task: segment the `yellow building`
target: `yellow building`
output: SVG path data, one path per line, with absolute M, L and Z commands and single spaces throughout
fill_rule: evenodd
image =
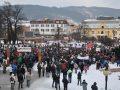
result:
M 84 36 L 99 38 L 100 37 L 107 36 L 107 37 L 112 39 L 116 38 L 119 39 L 120 37 L 120 19 L 108 18 L 107 16 L 106 18 L 90 19 L 84 20 L 82 23 L 82 35 L 86 35 Z

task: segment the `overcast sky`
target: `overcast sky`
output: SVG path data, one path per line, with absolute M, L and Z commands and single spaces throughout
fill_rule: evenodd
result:
M 0 5 L 4 5 L 3 4 L 4 1 L 8 1 L 12 3 L 10 4 L 32 4 L 36 5 L 49 6 L 65 7 L 68 6 L 88 6 L 88 7 L 92 6 L 103 7 L 107 7 L 116 8 L 120 9 L 120 0 L 0 0 Z

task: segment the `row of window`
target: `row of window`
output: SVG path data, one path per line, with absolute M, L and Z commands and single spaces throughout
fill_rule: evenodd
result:
M 98 31 L 98 34 L 104 34 L 104 31 Z M 108 31 L 105 32 L 109 35 L 110 32 Z M 95 34 L 95 31 L 92 31 L 92 34 Z
M 53 31 L 54 33 L 55 29 L 41 29 L 42 32 L 47 31 L 47 32 L 51 30 L 52 33 Z M 38 32 L 39 32 L 39 29 L 31 29 L 31 31 Z
M 32 24 L 31 27 L 40 27 L 38 26 L 45 27 L 55 27 L 55 24 L 50 24 L 52 25 L 48 24 L 40 24 L 42 25 L 36 24 Z M 63 27 L 64 25 L 63 24 L 59 25 L 57 23 L 57 27 Z

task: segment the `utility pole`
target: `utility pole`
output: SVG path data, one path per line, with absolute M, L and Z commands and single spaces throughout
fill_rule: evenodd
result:
M 58 48 L 57 46 L 58 50 L 58 62 L 60 59 L 60 46 L 59 42 L 60 36 L 60 29 L 61 28 L 57 27 L 57 33 L 58 37 L 57 35 L 58 39 Z

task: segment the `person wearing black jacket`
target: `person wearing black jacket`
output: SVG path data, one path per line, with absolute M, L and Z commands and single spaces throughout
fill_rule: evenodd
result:
M 82 75 L 80 71 L 79 71 L 77 75 L 78 83 L 79 86 L 79 81 L 81 86 L 81 77 Z
M 92 90 L 98 90 L 97 83 L 95 81 L 94 83 L 91 87 Z
M 59 90 L 60 90 L 60 79 L 59 74 L 57 74 L 55 80 L 55 86 L 56 90 L 58 90 L 59 87 Z
M 64 90 L 67 90 L 69 81 L 64 77 L 62 81 L 63 82 Z
M 37 66 L 38 72 L 39 79 L 41 76 L 41 70 L 42 68 L 39 62 Z
M 23 74 L 25 80 L 25 70 L 24 66 L 22 66 L 21 71 L 22 75 Z
M 47 64 L 46 71 L 46 77 L 49 77 L 49 71 L 50 71 L 48 66 Z
M 84 69 L 82 68 L 84 68 L 84 64 L 82 62 L 80 66 L 80 69 L 82 74 Z
M 20 87 L 23 88 L 23 84 L 24 80 L 22 73 L 21 72 L 18 76 L 19 88 L 20 90 Z
M 54 73 L 52 73 L 53 83 L 52 82 L 52 86 L 53 88 L 56 80 L 56 74 Z

